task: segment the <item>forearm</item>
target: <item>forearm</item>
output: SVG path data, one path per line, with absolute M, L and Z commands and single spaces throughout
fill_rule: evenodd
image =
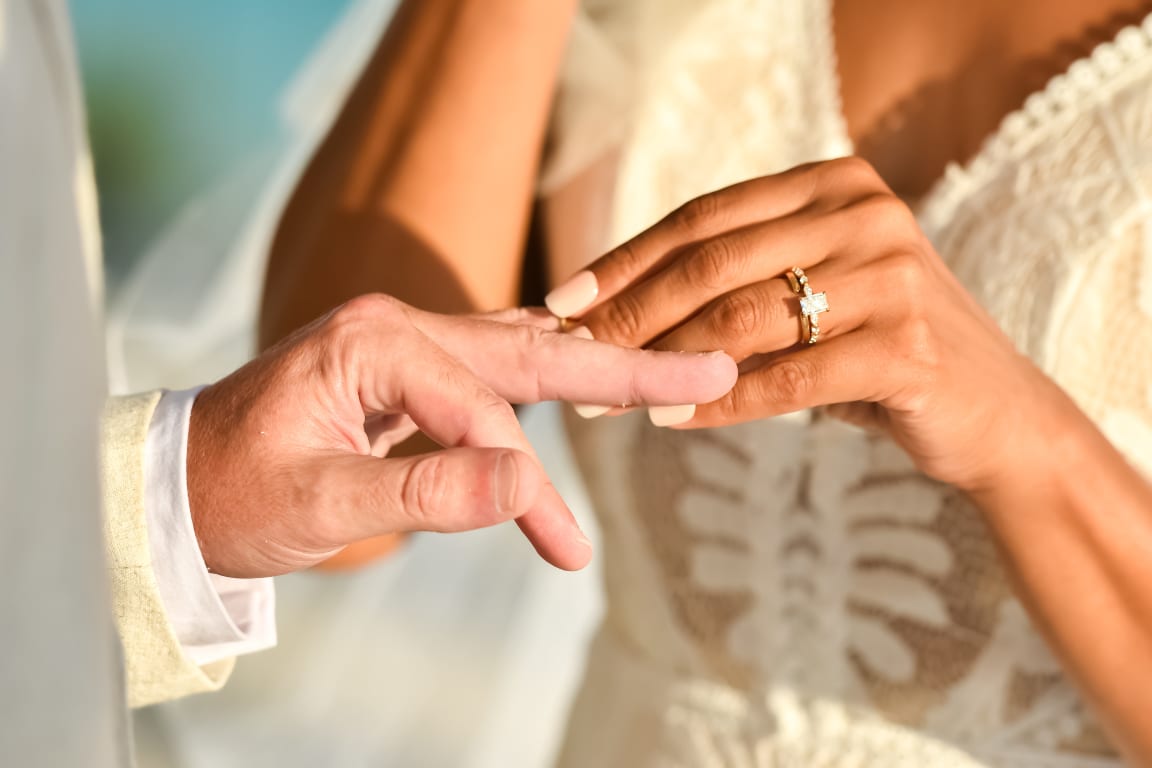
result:
M 507 306 L 515 302 L 536 174 L 557 74 L 576 0 L 412 0 L 404 3 L 335 124 L 308 167 L 286 209 L 272 249 L 261 321 L 261 341 L 265 346 L 347 298 L 370 291 L 385 291 L 423 308 L 454 312 Z
M 974 495 L 1002 546 L 1018 584 L 1021 597 L 1073 677 L 1096 706 L 1102 720 L 1135 765 L 1152 764 L 1152 711 L 1147 704 L 1147 684 L 1152 678 L 1152 488 L 1079 410 L 1059 393 L 1038 434 L 1033 436 L 1034 449 L 995 483 Z

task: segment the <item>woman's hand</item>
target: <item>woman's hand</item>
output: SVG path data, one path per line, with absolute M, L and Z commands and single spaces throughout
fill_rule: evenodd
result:
M 799 167 L 780 175 L 753 180 L 696 199 L 578 274 L 547 297 L 550 308 L 560 316 L 577 316 L 598 341 L 668 350 L 724 350 L 740 362 L 742 373 L 734 390 L 716 402 L 677 409 L 653 409 L 653 422 L 684 427 L 721 426 L 818 406 L 847 421 L 887 431 L 928 475 L 970 491 L 980 490 L 1043 451 L 1033 451 L 1073 408 L 1062 392 L 1024 357 L 952 275 L 919 228 L 912 214 L 863 159 L 849 158 Z M 805 343 L 798 296 L 784 274 L 800 266 L 814 291 L 826 293 L 831 311 L 819 315 L 819 343 Z
M 967 492 L 985 517 L 1031 615 L 1132 764 L 1152 765 L 1152 722 L 1145 689 L 1131 681 L 1152 678 L 1152 560 L 1152 487 L 1133 469 L 1061 389 L 1024 358 L 944 266 L 907 209 L 862 160 L 848 159 L 807 166 L 700 197 L 571 279 L 547 298 L 554 315 L 578 317 L 598 340 L 660 349 L 725 350 L 741 363 L 741 376 L 729 395 L 695 408 L 652 409 L 653 422 L 686 427 L 717 426 L 823 405 L 843 419 L 886 430 L 927 474 Z M 802 344 L 798 298 L 783 275 L 795 265 L 805 270 L 814 291 L 826 293 L 832 311 L 819 315 L 819 343 Z M 1026 302 L 1028 286 L 1010 286 Z

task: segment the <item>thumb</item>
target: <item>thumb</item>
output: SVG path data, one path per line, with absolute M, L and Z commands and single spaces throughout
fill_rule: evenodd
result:
M 331 517 L 324 526 L 334 547 L 389 533 L 421 531 L 456 532 L 486 527 L 520 517 L 532 508 L 548 480 L 536 461 L 525 453 L 514 449 L 465 447 L 441 450 L 417 456 L 391 459 L 362 456 L 345 456 L 332 459 L 325 475 L 323 506 Z

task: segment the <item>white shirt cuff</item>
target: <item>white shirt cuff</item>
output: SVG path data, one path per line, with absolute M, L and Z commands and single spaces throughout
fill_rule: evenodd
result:
M 211 574 L 206 568 L 193 527 L 187 489 L 187 450 L 190 415 L 193 403 L 202 388 L 163 393 L 150 423 L 145 448 L 145 515 L 155 577 L 169 621 L 187 657 L 200 666 L 219 660 L 270 648 L 276 645 L 274 585 L 272 578 L 238 579 Z

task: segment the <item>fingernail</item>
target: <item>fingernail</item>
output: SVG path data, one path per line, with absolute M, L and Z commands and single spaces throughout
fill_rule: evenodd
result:
M 586 419 L 592 419 L 603 415 L 611 410 L 611 406 L 605 406 L 589 404 L 573 404 L 573 408 L 578 415 Z
M 578 326 L 569 332 L 569 335 L 588 340 L 594 340 L 594 337 L 591 331 L 585 326 Z
M 516 510 L 515 504 L 518 487 L 518 469 L 516 460 L 508 453 L 502 453 L 497 460 L 493 478 L 493 498 L 500 516 L 509 517 L 515 514 Z
M 555 289 L 545 297 L 545 303 L 548 309 L 555 315 L 562 318 L 571 317 L 591 305 L 597 296 L 599 289 L 598 282 L 595 274 L 588 270 L 583 270 Z
M 649 419 L 655 426 L 662 427 L 672 426 L 686 422 L 693 418 L 696 410 L 696 404 L 688 404 L 684 405 L 649 407 Z
M 576 528 L 576 533 L 574 537 L 575 541 L 582 544 L 586 546 L 590 549 L 592 548 L 592 543 L 583 533 L 579 528 Z

